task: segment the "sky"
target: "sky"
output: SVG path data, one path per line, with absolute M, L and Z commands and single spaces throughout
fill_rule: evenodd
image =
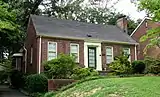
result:
M 116 12 L 119 12 L 124 14 L 128 16 L 129 15 L 133 20 L 142 19 L 146 16 L 145 12 L 144 11 L 140 12 L 138 10 L 136 6 L 134 5 L 136 4 L 131 3 L 130 0 L 119 0 L 119 2 L 114 5 L 113 2 L 114 3 L 118 0 L 112 0 L 108 3 L 111 3 L 106 6 L 110 7 L 108 6 L 113 6 L 113 4 L 115 9 L 116 9 Z M 40 6 L 41 9 L 44 9 L 42 8 L 44 7 Z M 87 1 L 89 0 L 84 0 Z
M 121 12 L 125 14 L 130 16 L 131 18 L 135 20 L 139 19 L 143 19 L 146 15 L 144 11 L 140 12 L 138 10 L 136 6 L 134 5 L 136 4 L 131 3 L 130 0 L 119 0 L 121 1 L 114 6 L 115 7 L 117 12 Z

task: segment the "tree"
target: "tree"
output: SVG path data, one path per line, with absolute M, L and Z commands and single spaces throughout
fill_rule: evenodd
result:
M 145 10 L 150 18 L 155 22 L 156 22 L 160 21 L 160 9 L 159 11 L 160 7 L 160 0 L 140 0 L 139 9 L 141 10 Z M 148 30 L 147 34 L 142 37 L 141 40 L 142 42 L 148 40 L 149 40 L 149 45 L 148 43 L 147 48 L 153 47 L 154 46 L 158 46 L 160 49 L 160 27 L 156 27 L 158 28 L 153 28 L 150 30 Z
M 124 14 L 117 13 L 113 10 L 111 10 L 115 8 L 110 8 L 110 9 L 106 7 L 102 7 L 96 3 L 96 5 L 92 2 L 95 0 L 88 0 L 89 4 L 86 4 L 89 6 L 81 6 L 84 5 L 84 0 L 75 1 L 73 0 L 69 0 L 67 3 L 63 2 L 60 3 L 55 5 L 55 2 L 52 3 L 52 2 L 43 3 L 43 4 L 45 7 L 43 14 L 54 17 L 58 18 L 63 19 L 75 20 L 83 22 L 88 22 L 98 24 L 103 24 L 116 25 L 116 22 L 119 17 L 123 15 Z M 129 30 L 128 34 L 130 35 L 134 29 L 135 29 L 137 25 L 134 21 L 129 18 L 128 21 L 128 32 Z M 97 2 L 99 3 L 100 2 L 104 2 L 104 0 L 101 0 Z M 107 0 L 107 2 L 113 1 L 111 0 Z M 52 5 L 47 5 L 48 3 Z M 119 0 L 117 0 L 118 3 Z
M 22 25 L 20 26 L 25 26 L 26 28 L 28 21 L 29 15 L 32 14 L 38 14 L 40 10 L 38 8 L 41 3 L 43 0 L 5 0 L 6 3 L 9 4 L 9 7 L 12 11 L 13 9 L 16 10 L 18 22 Z
M 17 45 L 21 44 L 22 41 L 21 40 L 22 34 L 20 30 L 19 29 L 20 26 L 17 23 L 16 18 L 16 14 L 15 10 L 11 10 L 9 9 L 9 5 L 0 0 L 0 6 L 1 4 L 0 9 L 0 51 L 2 52 L 6 52 L 11 53 L 17 50 L 18 49 L 20 48 Z M 1 58 L 3 57 L 3 53 L 0 54 Z
M 24 42 L 26 31 L 27 26 L 30 14 L 38 14 L 40 13 L 40 9 L 39 11 L 38 7 L 43 0 L 0 0 L 0 34 L 0 58 L 1 58 L 5 57 L 2 55 L 5 53 L 13 54 L 11 53 L 18 52 L 22 47 Z
M 134 30 L 135 30 L 138 25 L 138 23 L 133 20 L 129 18 L 128 21 L 128 35 L 131 35 Z

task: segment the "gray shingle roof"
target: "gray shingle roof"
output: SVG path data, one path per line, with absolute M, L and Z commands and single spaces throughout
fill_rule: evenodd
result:
M 112 42 L 122 42 L 134 44 L 137 42 L 132 39 L 132 38 L 117 27 L 112 25 L 104 25 L 98 24 L 86 23 L 75 21 L 66 20 L 62 20 L 54 18 L 42 16 L 31 15 L 31 18 L 35 26 L 36 32 L 37 30 L 37 35 L 49 36 L 58 37 L 70 37 L 86 39 L 88 38 L 87 35 L 89 35 L 93 36 L 89 38 L 94 39 L 95 39 L 107 41 Z

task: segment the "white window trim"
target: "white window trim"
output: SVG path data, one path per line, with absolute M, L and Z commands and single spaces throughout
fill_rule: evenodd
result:
M 112 49 L 112 63 L 114 60 L 114 55 L 113 50 L 113 46 L 106 46 L 105 51 L 107 48 L 108 47 Z M 106 53 L 106 64 L 110 64 L 108 63 L 107 62 L 107 51 Z
M 129 55 L 130 55 L 128 59 L 128 61 L 132 62 L 131 61 L 131 49 L 128 47 L 124 47 L 123 50 L 124 52 L 124 49 L 128 49 L 129 51 Z
M 48 58 L 49 48 L 48 49 L 49 43 L 55 43 L 56 45 L 56 59 L 57 57 L 57 50 L 58 46 L 57 48 L 57 42 L 49 41 L 48 40 L 47 51 L 47 59 L 49 62 Z
M 78 61 L 79 64 L 79 44 L 77 43 L 70 43 L 70 56 L 71 54 L 71 46 L 73 45 L 77 45 L 78 47 L 78 59 L 77 57 Z

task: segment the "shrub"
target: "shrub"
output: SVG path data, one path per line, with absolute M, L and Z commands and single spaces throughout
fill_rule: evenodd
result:
M 11 66 L 11 60 L 5 59 L 4 60 L 0 60 L 0 83 L 5 83 L 3 82 L 7 81 L 8 78 L 10 74 L 12 69 Z
M 139 60 L 137 61 L 133 61 L 132 63 L 132 67 L 133 73 L 138 73 L 142 74 L 143 73 L 145 69 L 145 65 L 144 61 Z
M 83 79 L 90 76 L 97 76 L 98 74 L 98 73 L 95 69 L 89 68 L 76 68 L 74 71 L 73 76 L 72 74 L 72 78 L 76 79 L 80 80 L 78 79 Z
M 73 72 L 73 71 L 76 66 L 75 60 L 74 57 L 73 57 L 69 55 L 60 54 L 57 58 L 47 62 L 44 64 L 44 68 L 45 72 L 44 72 L 47 76 L 49 78 L 69 78 Z
M 128 57 L 126 56 L 124 56 L 123 52 L 121 55 L 114 58 L 114 62 L 112 62 L 109 66 L 109 67 L 111 70 L 113 72 L 117 75 L 123 74 L 127 74 L 131 73 L 131 66 L 129 60 L 128 62 Z
M 21 72 L 17 70 L 13 70 L 11 73 L 10 77 L 11 83 L 14 88 L 23 88 L 25 84 L 24 74 Z
M 39 93 L 47 91 L 48 82 L 47 77 L 42 74 L 33 74 L 26 77 L 26 87 L 28 92 L 32 93 L 41 92 Z
M 6 82 L 8 78 L 8 76 L 7 72 L 3 71 L 0 71 L 0 84 L 4 84 L 5 80 Z
M 144 61 L 146 65 L 145 72 L 146 73 L 159 74 L 160 72 L 160 60 L 159 59 L 155 59 L 150 57 L 146 57 Z

